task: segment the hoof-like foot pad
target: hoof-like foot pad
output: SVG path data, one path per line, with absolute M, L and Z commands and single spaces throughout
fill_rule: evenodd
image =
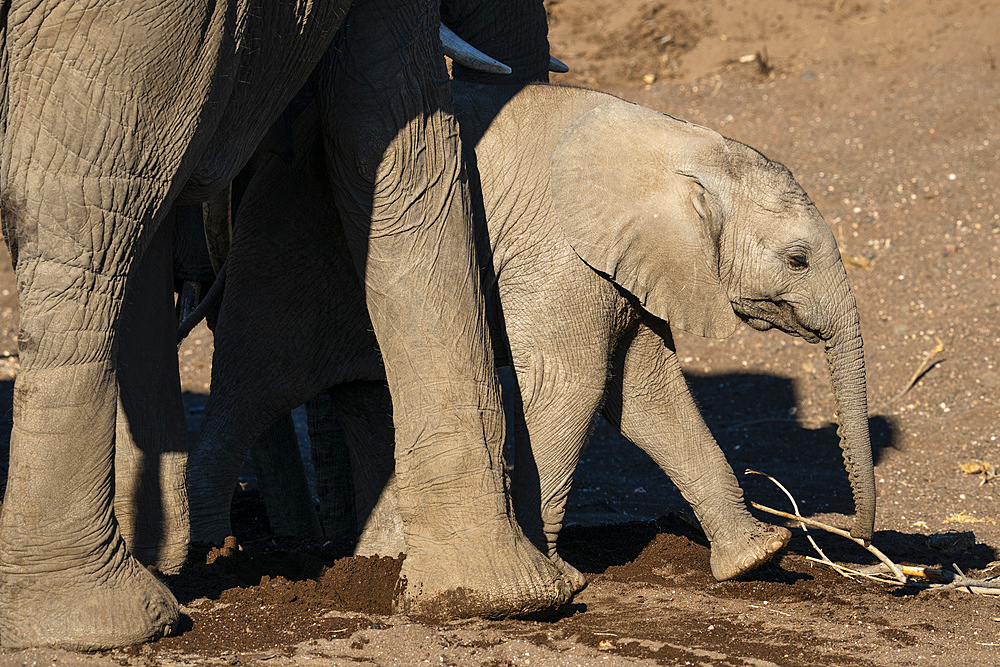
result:
M 561 558 L 557 553 L 554 556 L 550 557 L 552 561 L 560 571 L 571 587 L 573 594 L 578 593 L 586 587 L 588 582 L 584 574 Z
M 766 563 L 788 543 L 792 533 L 783 527 L 770 525 L 754 521 L 755 525 L 736 539 L 724 542 L 713 542 L 711 549 L 711 567 L 713 575 L 720 582 L 741 576 Z
M 48 590 L 40 588 L 38 577 L 25 577 L 23 586 L 20 576 L 9 576 L 0 598 L 0 643 L 5 648 L 23 648 L 48 646 L 83 651 L 106 650 L 140 643 L 171 634 L 176 630 L 180 618 L 178 603 L 169 590 L 149 572 L 133 560 L 127 560 L 113 576 L 86 581 L 90 573 L 82 573 L 76 581 L 54 580 Z
M 454 539 L 445 551 L 437 544 L 427 543 L 416 547 L 412 544 L 402 567 L 401 578 L 402 589 L 396 600 L 397 610 L 411 615 L 438 618 L 480 617 L 489 618 L 538 618 L 555 613 L 572 599 L 574 587 L 567 577 L 545 556 L 531 545 L 518 531 L 511 540 L 510 532 L 502 538 L 495 534 L 466 544 Z M 482 549 L 484 542 L 493 545 L 490 550 Z

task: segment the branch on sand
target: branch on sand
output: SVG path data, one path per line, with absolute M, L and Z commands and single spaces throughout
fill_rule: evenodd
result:
M 944 359 L 940 359 L 934 360 L 936 356 L 944 351 L 944 345 L 939 337 L 935 337 L 936 343 L 935 347 L 925 354 L 924 359 L 902 389 L 890 398 L 884 401 L 870 412 L 876 413 L 896 402 L 909 392 L 919 381 L 928 372 L 935 366 L 944 361 Z
M 745 473 L 765 476 L 780 489 L 790 500 L 795 513 L 789 513 L 773 509 L 752 501 L 750 505 L 759 510 L 798 522 L 820 558 L 806 557 L 810 561 L 827 565 L 846 578 L 862 577 L 884 584 L 922 588 L 937 592 L 957 589 L 980 595 L 1000 595 L 1000 577 L 985 579 L 968 578 L 957 565 L 953 564 L 954 572 L 931 567 L 898 565 L 872 544 L 851 536 L 849 532 L 813 519 L 801 517 L 795 499 L 783 485 L 772 477 L 760 472 L 748 469 Z M 861 569 L 851 568 L 834 562 L 828 558 L 808 533 L 807 525 L 841 536 L 863 547 L 879 560 L 881 564 Z

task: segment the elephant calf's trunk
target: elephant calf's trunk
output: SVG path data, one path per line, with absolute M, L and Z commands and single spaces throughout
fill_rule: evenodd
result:
M 826 350 L 837 408 L 838 434 L 854 497 L 856 517 L 851 532 L 852 537 L 870 541 L 874 528 L 876 498 L 872 455 L 868 421 L 868 411 L 863 348 L 857 316 L 854 309 L 853 325 L 835 334 L 827 343 Z

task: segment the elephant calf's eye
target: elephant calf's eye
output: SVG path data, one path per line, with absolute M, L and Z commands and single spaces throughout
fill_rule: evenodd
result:
M 790 269 L 794 271 L 805 271 L 808 267 L 808 260 L 805 254 L 801 253 L 793 253 L 786 256 L 787 263 Z

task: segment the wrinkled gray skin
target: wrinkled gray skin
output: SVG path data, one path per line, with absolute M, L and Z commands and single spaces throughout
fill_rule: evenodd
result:
M 499 455 L 504 433 L 470 234 L 468 197 L 438 34 L 438 3 L 356 1 L 346 22 L 347 2 L 219 2 L 37 3 L 18 0 L 0 5 L 0 105 L 2 224 L 15 264 L 19 292 L 21 369 L 15 385 L 8 485 L 0 525 L 0 645 L 103 649 L 141 642 L 176 629 L 179 613 L 175 597 L 126 549 L 168 573 L 181 567 L 188 542 L 184 423 L 178 381 L 171 296 L 170 225 L 164 222 L 171 204 L 207 201 L 230 182 L 292 97 L 314 70 L 328 161 L 355 273 L 364 279 L 374 331 L 382 343 L 399 447 L 397 474 L 408 551 L 402 607 L 450 612 L 448 592 L 461 587 L 470 602 L 457 612 L 511 613 L 552 609 L 569 597 L 558 570 L 523 537 L 507 507 Z M 113 496 L 132 499 L 149 532 L 117 521 Z
M 453 85 L 465 145 L 476 149 L 468 159 L 474 193 L 481 182 L 481 199 L 477 201 L 479 248 L 494 270 L 483 276 L 498 361 L 512 363 L 519 387 L 513 489 L 517 517 L 527 533 L 579 588 L 585 583 L 582 575 L 558 556 L 556 544 L 575 467 L 598 410 L 661 466 L 692 506 L 712 544 L 711 571 L 720 580 L 736 577 L 769 559 L 790 537 L 786 529 L 759 523 L 749 515 L 735 476 L 698 412 L 681 372 L 670 331 L 675 327 L 703 335 L 727 337 L 741 318 L 759 330 L 774 327 L 826 345 L 841 424 L 842 443 L 858 511 L 853 533 L 867 540 L 873 531 L 875 493 L 868 431 L 864 366 L 858 315 L 836 244 L 828 226 L 787 169 L 746 146 L 711 131 L 594 91 L 531 85 L 513 96 L 496 87 Z M 373 441 L 392 437 L 372 427 L 378 409 L 360 417 L 350 411 L 374 402 L 382 389 L 377 355 L 349 276 L 319 276 L 317 267 L 336 262 L 342 240 L 327 235 L 310 256 L 282 253 L 282 247 L 299 247 L 298 235 L 319 240 L 315 220 L 333 212 L 306 137 L 300 160 L 291 167 L 272 161 L 251 186 L 256 195 L 237 224 L 215 355 L 240 352 L 247 363 L 240 374 L 212 379 L 232 389 L 225 402 L 244 405 L 219 429 L 250 442 L 268 421 L 324 387 L 343 428 L 355 477 L 360 553 L 396 554 L 403 545 L 393 533 L 391 472 Z M 228 502 L 218 509 L 220 520 L 228 515 Z

